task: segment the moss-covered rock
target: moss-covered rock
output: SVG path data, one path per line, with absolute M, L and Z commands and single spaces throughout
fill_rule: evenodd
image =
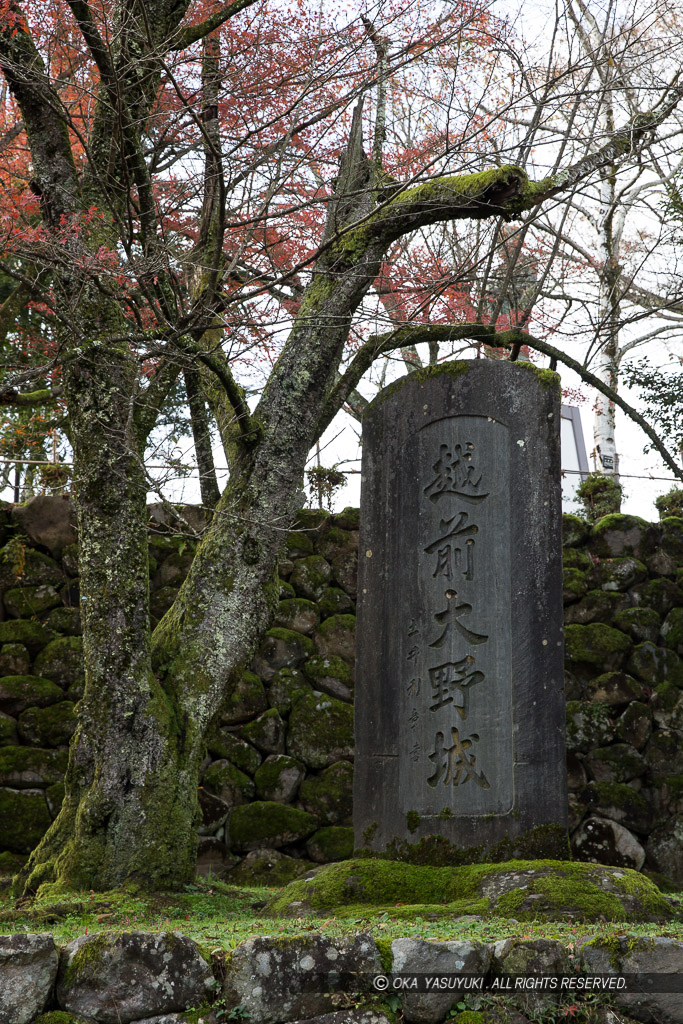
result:
M 626 667 L 628 672 L 647 683 L 653 685 L 668 680 L 678 686 L 683 688 L 683 661 L 674 651 L 645 642 L 634 647 L 627 662 Z
M 0 679 L 0 710 L 15 717 L 30 707 L 45 707 L 62 701 L 64 697 L 63 691 L 52 681 L 35 676 L 5 676 Z
M 302 558 L 313 554 L 314 552 L 312 540 L 307 534 L 301 531 L 293 531 L 288 534 L 285 543 L 286 556 L 293 560 Z
M 646 743 L 652 731 L 652 715 L 649 707 L 641 701 L 634 701 L 627 706 L 623 714 L 616 720 L 616 735 L 622 741 L 630 742 L 637 750 L 642 750 Z
M 349 595 L 354 600 L 357 594 L 357 583 L 358 557 L 356 552 L 350 552 L 346 554 L 339 555 L 333 559 L 332 566 L 333 578 L 337 585 Z
M 683 655 L 683 607 L 674 607 L 668 613 L 661 627 L 661 636 L 666 646 L 675 650 L 678 654 Z M 655 638 L 648 637 L 647 639 L 657 640 Z
M 79 608 L 74 608 L 61 606 L 52 609 L 45 618 L 46 623 L 49 628 L 60 634 L 70 636 L 78 636 L 82 635 L 82 624 Z
M 650 767 L 655 771 L 671 773 L 683 773 L 683 747 L 680 742 L 679 736 L 667 730 L 660 729 L 653 732 L 644 750 L 644 757 Z
M 22 538 L 14 538 L 0 550 L 0 591 L 5 591 L 17 586 L 59 585 L 64 579 L 64 574 L 56 561 L 45 554 L 27 546 Z
M 324 509 L 308 509 L 302 508 L 297 513 L 294 525 L 295 530 L 304 532 L 314 543 L 323 536 L 331 523 L 331 513 Z
M 575 624 L 587 624 L 596 622 L 610 624 L 618 612 L 630 606 L 628 595 L 615 592 L 606 592 L 602 590 L 590 590 L 577 603 L 573 603 L 565 609 L 564 621 L 566 625 Z
M 153 578 L 152 587 L 156 590 L 169 586 L 179 588 L 187 575 L 193 559 L 193 552 L 185 550 L 182 554 L 177 551 L 170 553 L 163 560 Z
M 40 1015 L 32 1024 L 91 1024 L 92 1018 L 88 1019 L 77 1014 L 62 1010 L 52 1010 Z
M 5 877 L 15 875 L 22 867 L 25 862 L 25 858 L 8 850 L 4 850 L 0 852 L 0 877 Z
M 629 555 L 641 560 L 653 550 L 658 540 L 658 529 L 635 515 L 611 514 L 604 517 L 593 526 L 589 540 L 592 549 L 600 557 L 612 558 Z
M 302 782 L 299 792 L 299 802 L 304 809 L 316 815 L 323 824 L 332 825 L 349 820 L 352 812 L 353 778 L 353 766 L 347 761 L 340 761 L 331 765 L 316 776 L 310 776 Z
M 348 663 L 338 655 L 316 655 L 305 662 L 303 666 L 304 673 L 313 688 L 342 700 L 348 701 L 352 699 L 353 689 L 352 674 Z
M 328 863 L 348 859 L 353 855 L 354 841 L 353 827 L 335 826 L 324 826 L 313 834 L 306 844 L 306 852 L 311 859 L 317 863 Z
M 355 605 L 347 593 L 341 589 L 336 587 L 328 587 L 324 592 L 319 602 L 318 606 L 321 620 L 324 620 L 333 615 L 350 613 L 355 614 Z
M 56 818 L 61 808 L 65 794 L 65 786 L 63 782 L 57 782 L 45 788 L 45 797 L 49 813 L 53 820 Z
M 573 752 L 585 753 L 597 746 L 604 746 L 614 738 L 614 728 L 610 715 L 610 708 L 597 702 L 579 701 L 568 701 L 566 708 L 566 725 L 567 749 Z
M 85 687 L 85 680 L 82 678 L 77 680 L 68 687 L 65 694 L 66 699 L 75 704 L 83 698 Z
M 624 672 L 608 672 L 591 679 L 586 686 L 586 690 L 592 701 L 615 708 L 639 699 L 643 694 L 643 685 Z
M 62 687 L 67 688 L 84 674 L 83 657 L 83 646 L 82 639 L 76 636 L 58 637 L 52 641 L 40 652 L 35 661 L 34 670 L 37 674 L 53 681 Z
M 31 655 L 35 655 L 39 651 L 53 639 L 54 633 L 36 621 L 16 619 L 0 622 L 0 644 L 20 644 L 26 647 Z
M 575 547 L 584 544 L 587 539 L 590 532 L 590 525 L 583 519 L 575 515 L 565 513 L 562 516 L 562 543 L 563 549 Z
M 656 871 L 660 872 L 673 882 L 679 890 L 683 887 L 683 815 L 677 814 L 664 824 L 655 829 L 649 837 L 646 845 L 648 861 Z
M 294 807 L 270 801 L 255 801 L 234 808 L 229 821 L 230 847 L 240 853 L 260 848 L 277 848 L 305 840 L 317 829 L 319 823 L 313 815 Z
M 249 743 L 237 736 L 226 727 L 219 727 L 214 730 L 207 739 L 207 750 L 218 759 L 227 759 L 243 772 L 252 776 L 262 762 L 262 755 Z
M 514 861 L 498 864 L 476 864 L 458 867 L 420 867 L 397 862 L 373 859 L 357 859 L 324 866 L 313 875 L 294 882 L 270 900 L 266 908 L 268 914 L 299 916 L 307 912 L 345 917 L 367 916 L 367 907 L 390 909 L 392 917 L 403 917 L 411 921 L 424 914 L 451 919 L 470 913 L 521 920 L 584 920 L 664 921 L 674 919 L 676 912 L 649 879 L 627 868 L 611 869 L 599 865 L 561 861 Z
M 616 558 L 602 559 L 596 559 L 587 574 L 587 578 L 589 586 L 608 592 L 620 592 L 625 591 L 647 579 L 648 573 L 646 566 L 640 561 L 632 557 L 625 556 Z
M 225 875 L 226 880 L 235 885 L 253 887 L 259 886 L 277 888 L 285 886 L 312 868 L 310 861 L 288 856 L 277 849 L 254 849 Z
M 279 578 L 278 581 L 278 596 L 279 600 L 286 600 L 295 598 L 296 596 L 294 589 L 286 580 Z M 293 567 L 293 563 L 289 561 L 290 571 Z
M 17 722 L 15 718 L 0 711 L 0 746 L 14 745 L 18 744 Z
M 77 542 L 67 546 L 62 550 L 61 561 L 62 567 L 69 576 L 76 577 L 79 575 L 79 546 Z
M 655 643 L 659 634 L 661 619 L 657 612 L 652 608 L 642 606 L 621 610 L 615 615 L 613 624 L 616 628 L 629 635 L 637 643 L 647 641 Z
M 267 709 L 268 704 L 264 687 L 260 678 L 253 672 L 245 671 L 225 703 L 221 711 L 220 720 L 223 725 L 231 725 L 245 722 Z
M 331 562 L 336 557 L 350 553 L 356 553 L 358 545 L 358 532 L 345 530 L 336 525 L 332 525 L 318 543 L 317 548 L 319 553 L 327 560 Z
M 625 784 L 614 782 L 591 782 L 579 795 L 580 803 L 593 814 L 616 821 L 639 834 L 646 834 L 652 826 L 653 818 L 653 809 L 640 792 Z
M 18 717 L 18 727 L 22 742 L 39 747 L 50 748 L 68 745 L 71 737 L 76 727 L 76 718 L 74 712 L 74 704 L 69 701 L 62 701 L 44 708 L 30 707 Z
M 289 803 L 295 798 L 305 774 L 304 766 L 295 759 L 283 754 L 269 755 L 255 773 L 254 780 L 259 799 L 281 803 Z
M 61 604 L 61 599 L 57 590 L 49 584 L 42 584 L 37 586 L 27 586 L 11 588 L 3 594 L 4 604 L 8 614 L 16 618 L 30 618 L 34 616 L 42 616 L 49 610 Z
M 671 516 L 663 519 L 661 523 L 661 547 L 664 552 L 672 556 L 678 565 L 683 564 L 683 518 L 675 516 Z
M 296 669 L 284 668 L 277 671 L 271 680 L 268 692 L 268 701 L 270 705 L 278 710 L 281 715 L 288 714 L 291 710 L 293 703 L 300 694 L 311 694 L 311 686 L 306 680 L 302 672 Z
M 579 670 L 591 669 L 596 667 L 601 671 L 619 669 L 632 645 L 630 638 L 620 631 L 598 622 L 585 625 L 568 625 L 565 630 L 565 653 L 570 669 L 578 675 Z
M 31 661 L 29 653 L 27 649 L 23 644 L 15 643 L 5 644 L 0 648 L 0 677 L 5 676 L 28 675 L 30 669 Z
M 317 629 L 314 635 L 314 641 L 317 652 L 324 657 L 338 656 L 353 665 L 355 661 L 355 632 L 356 620 L 354 615 L 345 614 L 331 616 L 324 620 Z
M 265 754 L 283 754 L 285 749 L 285 725 L 276 708 L 269 708 L 256 719 L 243 726 L 241 730 L 241 735 L 244 740 L 252 744 L 261 752 Z
M 636 605 L 651 607 L 662 617 L 666 616 L 670 610 L 683 604 L 683 591 L 680 586 L 665 578 L 651 580 L 638 584 L 631 589 L 631 596 Z
M 310 555 L 297 561 L 290 576 L 289 581 L 299 596 L 315 602 L 319 600 L 330 583 L 332 576 L 332 568 L 329 562 L 320 555 Z
M 59 590 L 61 600 L 65 607 L 79 608 L 81 603 L 80 592 L 80 583 L 78 579 L 73 579 L 66 582 Z
M 681 697 L 681 692 L 678 687 L 669 680 L 665 681 L 657 685 L 650 701 L 650 708 L 653 714 L 653 718 L 661 728 L 665 728 L 669 725 L 669 720 L 677 705 Z
M 352 758 L 354 749 L 353 734 L 353 709 L 347 704 L 327 695 L 312 692 L 300 696 L 294 703 L 290 716 L 287 738 L 287 752 L 311 768 L 318 769 L 324 768 L 339 760 Z
M 594 780 L 600 782 L 613 782 L 624 783 L 643 775 L 647 769 L 647 762 L 635 747 L 627 743 L 615 743 L 605 747 L 599 747 L 590 752 L 585 758 L 584 762 Z
M 578 568 L 563 568 L 563 601 L 565 605 L 570 604 L 579 600 L 586 594 L 588 587 L 586 580 L 586 573 Z
M 51 823 L 51 820 L 43 793 L 39 790 L 4 788 L 0 787 L 0 820 L 3 824 L 0 842 L 5 849 L 15 853 L 29 853 L 38 843 Z
M 212 795 L 216 796 L 230 807 L 240 805 L 252 799 L 255 794 L 255 787 L 253 781 L 228 760 L 223 759 L 214 762 L 207 767 L 202 778 L 202 784 Z
M 564 548 L 562 555 L 563 568 L 568 569 L 577 569 L 584 572 L 590 569 L 595 561 L 586 550 L 575 548 Z
M 294 668 L 300 666 L 305 659 L 314 653 L 313 642 L 310 637 L 290 629 L 285 629 L 281 627 L 275 627 L 268 630 L 255 656 L 252 667 L 259 677 L 266 682 L 270 681 L 278 670 L 285 667 Z
M 346 507 L 342 511 L 332 515 L 331 520 L 334 525 L 346 530 L 358 530 L 360 525 L 360 508 Z
M 67 765 L 68 754 L 66 750 L 43 749 L 25 746 L 5 746 L 0 749 L 0 785 L 9 786 L 15 789 L 31 789 L 50 785 L 62 781 Z
M 276 610 L 274 621 L 275 625 L 290 630 L 310 636 L 314 631 L 320 619 L 320 615 L 316 604 L 303 598 L 294 598 L 280 601 Z

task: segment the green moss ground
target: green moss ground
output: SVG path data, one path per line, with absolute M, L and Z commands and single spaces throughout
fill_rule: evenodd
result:
M 477 939 L 486 943 L 509 937 L 552 938 L 574 943 L 591 936 L 607 940 L 616 933 L 645 938 L 663 936 L 683 940 L 683 923 L 674 921 L 664 924 L 600 921 L 589 924 L 567 921 L 523 921 L 506 919 L 444 916 L 444 904 L 402 904 L 398 901 L 381 906 L 359 904 L 345 908 L 344 918 L 332 912 L 323 917 L 303 914 L 297 918 L 273 918 L 265 912 L 266 901 L 277 893 L 276 889 L 235 887 L 219 881 L 199 879 L 181 893 L 145 895 L 123 890 L 97 894 L 84 892 L 44 893 L 29 904 L 12 899 L 6 890 L 0 894 L 0 935 L 26 931 L 51 931 L 60 946 L 87 932 L 139 929 L 156 932 L 176 930 L 198 942 L 205 949 L 231 949 L 255 936 L 271 935 L 286 937 L 316 932 L 331 938 L 368 931 L 385 945 L 399 937 L 419 937 L 430 940 Z

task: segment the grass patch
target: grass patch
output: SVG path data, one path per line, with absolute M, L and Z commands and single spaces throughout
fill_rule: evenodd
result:
M 622 933 L 638 938 L 667 937 L 683 940 L 683 922 L 647 923 L 600 921 L 588 924 L 568 921 L 527 920 L 523 921 L 477 916 L 477 901 L 463 902 L 456 908 L 442 904 L 388 902 L 377 906 L 358 904 L 338 908 L 324 916 L 308 914 L 292 918 L 271 918 L 263 910 L 278 890 L 264 888 L 238 888 L 219 881 L 201 879 L 177 893 L 133 894 L 119 890 L 105 893 L 77 892 L 30 900 L 15 900 L 6 892 L 0 894 L 0 934 L 49 931 L 60 946 L 87 932 L 141 930 L 153 932 L 178 931 L 196 941 L 204 951 L 233 948 L 251 938 L 268 935 L 287 937 L 315 931 L 330 938 L 367 932 L 385 943 L 404 936 L 433 940 L 476 939 L 487 942 L 509 937 L 554 938 L 573 944 L 589 937 L 607 937 Z M 677 895 L 680 904 L 683 894 Z

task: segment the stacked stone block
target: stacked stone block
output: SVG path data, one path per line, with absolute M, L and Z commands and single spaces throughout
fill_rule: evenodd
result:
M 673 517 L 653 526 L 631 516 L 609 515 L 592 528 L 575 517 L 565 516 L 564 547 L 565 652 L 567 703 L 567 737 L 572 849 L 577 858 L 656 871 L 683 885 L 683 567 L 683 520 Z
M 240 883 L 284 884 L 317 863 L 343 859 L 352 852 L 353 698 L 355 683 L 355 617 L 358 511 L 349 509 L 336 515 L 318 511 L 302 512 L 280 562 L 280 599 L 273 624 L 209 735 L 200 782 L 199 869 L 224 874 Z M 669 519 L 655 526 L 629 516 L 608 516 L 592 528 L 577 517 L 564 516 L 568 771 L 572 849 L 576 858 L 657 871 L 683 886 L 683 519 Z M 78 559 L 72 509 L 62 498 L 39 498 L 26 505 L 0 508 L 0 777 L 0 873 L 11 871 L 37 842 L 59 809 L 69 739 L 75 727 L 74 707 L 83 689 L 78 584 Z M 183 520 L 171 521 L 162 508 L 150 507 L 150 582 L 153 621 L 157 622 L 172 603 L 192 559 L 203 521 L 196 509 L 181 509 Z

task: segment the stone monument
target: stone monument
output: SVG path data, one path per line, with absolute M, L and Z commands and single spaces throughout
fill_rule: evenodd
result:
M 382 391 L 365 413 L 363 429 L 362 510 L 359 556 L 354 821 L 356 847 L 427 862 L 458 862 L 519 857 L 568 857 L 563 675 L 560 448 L 560 391 L 558 375 L 521 362 L 470 360 L 414 372 Z

